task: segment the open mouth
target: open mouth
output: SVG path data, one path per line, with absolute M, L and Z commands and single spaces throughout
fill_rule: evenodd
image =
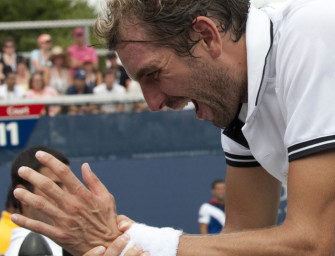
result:
M 195 107 L 195 108 L 196 113 L 199 109 L 199 106 L 197 102 L 195 100 L 191 100 Z

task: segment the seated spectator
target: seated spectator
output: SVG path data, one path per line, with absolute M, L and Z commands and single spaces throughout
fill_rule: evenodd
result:
M 107 94 L 124 95 L 126 91 L 125 92 L 125 88 L 116 82 L 116 73 L 114 69 L 109 69 L 105 71 L 103 75 L 104 83 L 101 84 L 97 86 L 93 89 L 94 94 Z M 101 112 L 106 113 L 110 113 L 121 112 L 125 109 L 123 103 L 113 103 L 111 104 L 105 104 L 101 106 Z
M 108 53 L 106 57 L 106 68 L 112 68 L 116 70 L 116 79 L 117 83 L 121 85 L 126 88 L 127 93 L 128 91 L 131 80 L 128 75 L 124 68 L 120 63 L 117 55 L 115 51 Z
M 50 60 L 49 59 L 50 55 L 50 51 L 52 43 L 52 39 L 50 35 L 48 34 L 42 34 L 37 38 L 38 49 L 36 49 L 31 52 L 30 59 L 30 73 L 32 74 L 36 72 L 44 73 L 44 72 L 48 66 L 49 68 L 52 64 Z
M 142 101 L 138 101 L 138 102 L 129 103 L 125 104 L 125 107 L 128 109 L 125 111 L 130 112 L 132 111 L 137 112 L 148 111 L 149 109 L 149 108 L 146 102 Z M 143 96 L 142 91 L 140 85 L 137 81 L 132 80 L 129 85 L 129 87 L 127 93 L 132 94 L 142 94 Z
M 18 175 L 18 171 L 21 166 L 29 167 L 49 178 L 62 187 L 58 177 L 48 168 L 42 165 L 35 157 L 36 151 L 42 150 L 52 155 L 65 164 L 68 165 L 70 164 L 68 159 L 64 155 L 58 151 L 54 149 L 42 146 L 34 146 L 23 151 L 17 156 L 13 163 L 11 168 L 12 190 L 19 188 L 25 188 L 33 193 L 38 194 L 40 193 L 38 189 L 35 189 L 33 185 L 23 179 Z M 17 227 L 12 230 L 12 234 L 9 247 L 5 255 L 8 256 L 17 256 L 19 252 L 21 246 L 23 242 L 26 237 L 31 231 L 21 227 Z M 28 205 L 20 203 L 19 201 L 15 199 L 19 212 L 23 215 L 32 219 L 41 220 L 41 217 L 38 211 L 35 210 Z M 63 254 L 62 248 L 55 243 L 51 239 L 44 237 L 50 247 L 52 251 L 52 255 L 57 256 L 62 256 Z M 47 221 L 45 218 L 43 221 Z
M 68 54 L 65 52 L 63 50 L 60 46 L 56 46 L 52 48 L 51 53 L 50 59 L 52 63 L 52 66 L 46 70 L 45 76 L 45 80 L 47 81 L 49 86 L 55 89 L 60 94 L 65 94 L 67 89 L 73 82 L 72 76 L 68 68 Z
M 84 62 L 85 58 L 89 58 L 88 57 L 92 59 L 94 68 L 98 70 L 98 57 L 94 48 L 95 47 L 90 47 L 86 45 L 85 38 L 85 32 L 83 28 L 82 27 L 78 27 L 73 30 L 72 36 L 73 34 L 73 38 L 74 44 L 68 47 L 67 51 L 70 53 L 70 62 L 71 72 L 72 76 L 74 76 L 76 71 L 84 68 Z
M 88 56 L 84 60 L 83 69 L 85 70 L 86 74 L 86 83 L 89 87 L 93 88 L 98 85 L 102 83 L 103 81 L 101 73 L 94 67 L 94 62 L 92 58 Z
M 17 72 L 17 63 L 23 59 L 23 57 L 17 54 L 16 51 L 16 46 L 15 42 L 13 38 L 8 37 L 3 40 L 2 45 L 2 56 L 0 59 L 0 80 L 3 81 L 7 72 Z
M 15 99 L 22 98 L 25 96 L 26 92 L 22 87 L 16 84 L 16 73 L 15 73 L 11 71 L 6 73 L 5 82 L 4 84 L 0 85 L 0 99 Z
M 86 73 L 82 68 L 75 73 L 74 80 L 74 84 L 67 89 L 67 94 L 70 95 L 88 94 L 92 94 L 93 92 L 92 88 L 87 85 L 86 82 Z M 97 107 L 91 104 L 85 104 L 81 105 L 71 105 L 64 109 L 69 114 L 79 114 L 92 113 L 96 112 Z
M 86 72 L 82 69 L 77 71 L 74 77 L 74 84 L 67 89 L 66 94 L 89 94 L 93 93 L 92 88 L 89 87 L 86 83 Z
M 29 82 L 29 89 L 26 93 L 26 98 L 48 98 L 58 96 L 58 95 L 57 91 L 53 88 L 49 86 L 46 86 L 42 75 L 40 72 L 36 72 L 32 74 L 30 79 Z
M 18 61 L 17 65 L 17 69 L 16 84 L 20 85 L 20 86 L 26 90 L 30 89 L 29 88 L 30 73 L 27 66 L 26 61 L 27 60 L 23 59 L 19 61 Z
M 0 255 L 4 255 L 8 248 L 10 243 L 11 234 L 13 229 L 19 227 L 14 223 L 12 222 L 10 218 L 11 214 L 15 213 L 19 213 L 19 211 L 16 206 L 17 202 L 13 194 L 13 190 L 11 186 L 10 186 L 7 193 L 7 197 L 5 205 L 6 210 L 2 211 L 0 222 Z
M 53 88 L 49 86 L 46 86 L 43 77 L 41 73 L 37 72 L 36 72 L 32 74 L 32 75 L 29 82 L 29 89 L 26 93 L 25 97 L 28 98 L 49 98 L 53 97 L 58 96 L 58 92 Z M 48 106 L 47 110 L 47 114 L 51 116 L 53 116 L 57 114 L 61 111 L 61 107 L 59 106 Z

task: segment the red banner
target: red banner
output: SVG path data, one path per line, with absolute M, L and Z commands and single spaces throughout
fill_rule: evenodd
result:
M 0 106 L 0 118 L 16 117 L 20 117 L 36 115 L 41 115 L 45 105 L 14 105 L 10 106 Z

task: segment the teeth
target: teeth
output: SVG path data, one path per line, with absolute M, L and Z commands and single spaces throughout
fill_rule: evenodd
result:
M 190 101 L 189 99 L 188 101 L 186 101 L 182 104 L 179 106 L 178 110 L 182 111 L 187 105 Z

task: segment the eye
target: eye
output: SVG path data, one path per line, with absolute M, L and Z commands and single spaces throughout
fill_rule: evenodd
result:
M 152 72 L 147 75 L 147 77 L 153 80 L 158 80 L 159 78 L 160 71 L 158 70 L 153 72 Z

